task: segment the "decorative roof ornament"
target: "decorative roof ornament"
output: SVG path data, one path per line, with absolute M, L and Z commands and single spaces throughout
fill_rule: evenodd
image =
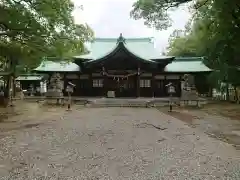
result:
M 125 43 L 125 39 L 122 34 L 121 32 L 120 35 L 117 41 L 117 44 L 121 43 Z

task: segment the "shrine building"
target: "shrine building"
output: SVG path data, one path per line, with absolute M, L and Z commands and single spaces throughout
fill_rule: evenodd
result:
M 43 73 L 51 75 L 54 73 L 60 73 L 64 82 L 65 87 L 69 81 L 70 82 L 76 85 L 73 96 L 106 97 L 109 92 L 114 92 L 114 97 L 165 97 L 169 96 L 166 86 L 171 82 L 174 86 L 176 90 L 174 96 L 181 97 L 182 87 L 181 82 L 184 74 L 192 74 L 207 73 L 211 72 L 211 69 L 204 65 L 202 57 L 181 57 L 163 56 L 154 48 L 154 44 L 151 38 L 124 38 L 121 33 L 120 38 L 97 38 L 92 42 L 89 50 L 89 54 L 75 56 L 73 62 L 62 62 L 44 61 L 34 70 L 38 73 Z

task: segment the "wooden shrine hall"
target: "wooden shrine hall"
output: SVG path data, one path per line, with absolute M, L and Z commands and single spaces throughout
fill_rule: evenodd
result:
M 73 57 L 74 61 L 72 62 L 60 62 L 44 61 L 34 70 L 38 73 L 43 73 L 51 75 L 54 73 L 60 73 L 65 87 L 68 81 L 76 85 L 73 96 L 104 97 L 110 96 L 113 97 L 165 97 L 169 96 L 166 86 L 171 82 L 174 86 L 176 90 L 175 96 L 180 97 L 182 87 L 181 82 L 184 74 L 205 73 L 212 71 L 202 63 L 203 58 L 199 57 L 183 57 L 179 58 L 175 57 L 163 56 L 154 48 L 154 44 L 151 38 L 125 38 L 121 35 L 117 38 L 96 38 L 91 44 L 88 54 Z

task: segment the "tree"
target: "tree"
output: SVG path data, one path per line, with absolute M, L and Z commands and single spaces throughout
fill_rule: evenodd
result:
M 228 17 L 231 16 L 231 20 L 233 18 L 238 21 L 238 28 L 239 26 L 239 19 L 240 1 L 236 0 L 222 0 L 220 1 L 216 0 L 210 1 L 212 0 L 195 0 L 197 1 L 191 0 L 137 0 L 133 5 L 133 9 L 130 14 L 133 18 L 138 19 L 143 19 L 145 20 L 145 24 L 149 26 L 154 27 L 157 29 L 164 29 L 168 28 L 171 24 L 171 20 L 169 17 L 169 11 L 179 7 L 181 5 L 188 4 L 186 3 L 191 4 L 193 8 L 197 10 L 202 7 L 210 4 L 214 4 L 216 10 L 219 10 L 218 14 L 222 16 L 227 15 Z
M 171 56 L 190 56 L 190 57 L 194 56 L 198 56 L 196 50 L 196 41 L 190 38 L 190 36 L 186 35 L 185 32 L 182 32 L 182 36 L 176 36 L 176 34 L 180 34 L 175 32 L 179 32 L 179 30 L 175 30 L 170 36 L 169 41 L 169 45 L 167 49 L 168 50 L 167 54 Z
M 226 82 L 227 98 L 228 96 L 228 84 L 232 84 L 236 88 L 240 83 L 237 77 L 239 76 L 239 71 L 238 66 L 240 66 L 239 52 L 240 44 L 239 32 L 240 32 L 239 26 L 240 20 L 240 10 L 238 4 L 225 0 L 220 1 L 205 1 L 205 4 L 197 9 L 193 9 L 194 16 L 188 25 L 188 27 L 190 23 L 192 27 L 187 29 L 184 37 L 178 38 L 171 38 L 169 48 L 169 54 L 174 55 L 187 55 L 189 54 L 195 56 L 203 56 L 207 57 L 205 63 L 213 69 L 217 70 L 212 73 L 209 78 L 211 82 L 215 87 L 220 85 L 219 82 Z
M 185 3 L 191 2 L 193 0 L 136 0 L 138 1 L 133 4 L 133 9 L 130 14 L 134 19 L 144 19 L 145 21 L 145 25 L 152 27 L 154 27 L 157 29 L 167 29 L 170 25 L 171 27 L 171 18 L 170 20 L 168 11 L 181 5 Z
M 25 60 L 29 63 L 37 62 L 43 56 L 49 56 L 63 57 L 77 51 L 82 52 L 84 48 L 83 43 L 91 38 L 93 34 L 92 30 L 86 25 L 76 25 L 71 14 L 74 8 L 73 3 L 69 0 L 2 0 L 0 4 L 0 56 L 6 59 L 12 59 Z
M 19 71 L 27 65 L 29 67 L 33 67 L 38 65 L 42 59 L 42 57 L 49 57 L 47 56 L 57 57 L 54 59 L 64 59 L 75 54 L 84 52 L 84 42 L 90 39 L 93 35 L 92 30 L 85 24 L 81 24 L 79 25 L 75 24 L 72 16 L 72 12 L 74 9 L 74 4 L 69 0 L 2 0 L 0 3 L 0 55 L 1 65 L 3 65 L 3 69 L 10 71 L 12 75 L 7 79 L 7 89 L 10 89 L 11 83 L 15 87 L 13 79 L 16 72 L 16 64 L 19 64 L 17 71 Z

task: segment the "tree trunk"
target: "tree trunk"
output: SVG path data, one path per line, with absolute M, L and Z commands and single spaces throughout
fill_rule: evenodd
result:
M 13 74 L 12 73 L 11 80 L 11 84 L 12 92 L 11 92 L 13 97 L 15 97 L 16 93 L 15 77 L 16 75 L 16 59 L 15 58 L 11 58 L 11 64 L 10 62 L 11 67 L 10 68 Z
M 211 97 L 212 99 L 213 95 L 213 88 L 211 86 L 209 89 L 208 97 Z
M 234 97 L 235 102 L 239 103 L 237 102 L 239 102 L 238 93 L 237 86 L 234 86 L 235 98 Z
M 228 97 L 230 97 L 229 90 L 229 83 L 227 81 L 226 86 L 226 99 L 228 102 L 230 98 Z

